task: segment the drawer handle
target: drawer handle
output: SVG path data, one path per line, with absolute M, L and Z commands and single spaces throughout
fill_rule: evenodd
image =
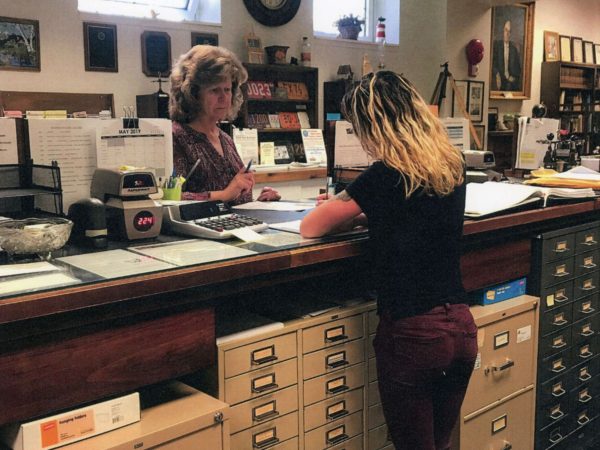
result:
M 597 241 L 590 239 L 591 240 L 587 240 L 581 243 L 582 245 L 591 246 L 596 245 L 597 243 Z
M 339 335 L 330 337 L 326 337 L 325 340 L 327 342 L 335 342 L 343 340 L 348 339 L 348 336 L 344 334 Z
M 589 350 L 585 352 L 579 354 L 579 356 L 585 359 L 592 357 L 595 354 Z
M 334 420 L 345 416 L 349 414 L 349 411 L 344 409 L 336 412 L 335 413 L 327 414 L 327 418 L 331 420 Z
M 552 395 L 557 398 L 560 397 L 566 393 L 566 390 L 562 388 L 560 388 L 555 391 L 552 391 Z
M 589 372 L 585 372 L 578 377 L 580 381 L 587 381 L 592 378 L 591 374 Z
M 579 398 L 578 401 L 585 404 L 586 403 L 588 403 L 593 397 L 591 395 L 587 394 L 584 396 Z
M 580 266 L 584 268 L 587 269 L 591 269 L 596 267 L 598 266 L 594 263 L 590 263 L 588 264 L 584 264 Z
M 587 337 L 592 335 L 595 334 L 594 330 L 588 329 L 590 330 L 583 331 L 579 334 L 582 336 Z
M 515 364 L 513 360 L 507 360 L 507 361 L 499 366 L 492 366 L 492 370 L 496 372 L 502 371 L 514 366 Z
M 502 447 L 502 450 L 512 450 L 512 444 L 508 443 L 504 443 L 506 444 Z
M 332 388 L 328 388 L 327 391 L 328 393 L 335 394 L 348 390 L 349 390 L 349 387 L 346 385 L 342 385 Z
M 560 343 L 556 344 L 551 346 L 551 348 L 555 349 L 559 349 L 564 347 L 568 344 L 563 340 L 561 340 Z
M 583 314 L 590 314 L 596 311 L 595 310 L 594 308 L 589 308 L 587 309 L 580 309 L 579 312 L 581 312 Z
M 563 436 L 558 432 L 556 432 L 556 433 L 550 436 L 549 439 L 552 444 L 554 444 L 562 440 L 563 438 Z
M 557 296 L 556 296 L 555 300 L 557 303 L 561 303 L 565 302 L 569 300 L 569 297 L 564 295 L 559 295 Z
M 344 366 L 349 364 L 350 363 L 346 360 L 339 360 L 341 361 L 330 362 L 332 363 L 327 363 L 327 366 L 330 368 L 336 368 Z
M 267 356 L 262 358 L 254 359 L 252 359 L 252 364 L 255 365 L 259 365 L 275 361 L 279 360 L 278 359 L 278 357 L 274 355 L 270 355 L 272 356 Z
M 556 273 L 552 274 L 553 276 L 559 278 L 567 276 L 571 275 L 570 274 L 569 272 L 563 271 L 565 272 Z
M 561 326 L 569 322 L 565 319 L 563 319 L 556 321 L 555 319 L 552 324 L 556 326 Z
M 252 392 L 257 393 L 262 393 L 271 390 L 276 389 L 280 386 L 276 383 L 272 383 L 259 387 L 252 387 Z
M 344 433 L 332 438 L 327 438 L 327 442 L 330 444 L 334 445 L 348 439 L 349 436 L 348 435 Z
M 550 370 L 555 373 L 560 373 L 565 370 L 566 370 L 566 366 L 564 365 L 562 365 L 556 368 L 555 369 L 554 367 Z
M 559 409 L 550 414 L 549 417 L 553 420 L 557 420 L 563 417 L 564 415 L 564 413 Z
M 280 414 L 278 410 L 272 410 L 272 411 L 253 417 L 254 421 L 259 422 L 265 421 L 277 416 Z
M 587 424 L 590 420 L 588 416 L 586 415 L 582 415 L 584 416 L 578 417 L 577 421 L 579 425 L 583 425 Z
M 595 285 L 592 285 L 588 286 L 582 286 L 581 289 L 583 291 L 589 291 L 593 290 L 597 288 Z
M 554 252 L 557 253 L 561 253 L 568 252 L 569 250 L 569 249 L 566 245 L 564 246 L 558 247 L 558 246 L 554 248 Z
M 280 439 L 276 437 L 272 437 L 263 441 L 260 443 L 254 443 L 253 446 L 254 448 L 263 449 L 274 445 L 278 443 L 279 443 Z

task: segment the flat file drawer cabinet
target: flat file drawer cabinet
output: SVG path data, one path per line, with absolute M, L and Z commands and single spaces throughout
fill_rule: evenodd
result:
M 600 283 L 600 221 L 585 224 L 537 235 L 533 241 L 532 265 L 527 289 L 531 294 L 540 296 L 540 314 L 536 400 L 536 427 L 535 450 L 582 448 L 600 448 L 600 443 L 595 443 L 596 447 L 583 447 L 593 440 L 588 429 L 599 414 L 598 370 L 600 345 L 599 287 Z

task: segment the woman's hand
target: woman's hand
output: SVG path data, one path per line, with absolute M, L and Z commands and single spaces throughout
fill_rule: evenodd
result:
M 254 177 L 253 172 L 246 172 L 243 166 L 225 189 L 224 191 L 229 201 L 234 200 L 242 194 L 247 192 L 251 190 L 254 185 Z
M 257 199 L 257 201 L 278 201 L 281 199 L 281 195 L 274 189 L 270 187 L 266 186 L 264 186 L 260 194 Z

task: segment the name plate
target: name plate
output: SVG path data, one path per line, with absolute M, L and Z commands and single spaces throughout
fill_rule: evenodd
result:
M 345 336 L 345 328 L 344 324 L 339 326 L 335 327 L 325 330 L 325 341 L 333 342 L 334 341 L 341 340 L 347 338 L 347 336 Z
M 507 415 L 504 415 L 492 421 L 492 434 L 495 434 L 503 430 L 507 427 Z

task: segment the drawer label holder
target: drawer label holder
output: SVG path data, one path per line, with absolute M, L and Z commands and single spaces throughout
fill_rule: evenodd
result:
M 260 422 L 271 419 L 280 415 L 276 408 L 276 400 L 271 401 L 257 406 L 252 409 L 252 417 L 254 422 Z
M 324 330 L 324 339 L 326 343 L 337 342 L 343 340 L 348 339 L 348 337 L 345 333 L 345 325 L 341 325 Z
M 329 431 L 326 434 L 326 440 L 328 444 L 334 445 L 348 439 L 349 436 L 346 434 L 345 425 L 341 425 Z
M 329 406 L 326 411 L 326 415 L 329 420 L 335 420 L 345 416 L 349 414 L 349 412 L 346 408 L 346 400 L 341 401 Z
M 326 386 L 326 390 L 328 394 L 336 394 L 348 390 L 349 388 L 346 383 L 346 376 L 343 376 L 327 381 Z
M 277 433 L 276 427 L 271 428 L 253 435 L 253 447 L 255 448 L 262 449 L 274 445 L 279 442 L 279 438 L 277 438 Z
M 280 386 L 276 383 L 276 379 L 275 372 L 267 375 L 255 378 L 251 382 L 251 389 L 253 393 L 262 393 L 271 390 L 276 389 Z
M 251 365 L 259 365 L 264 364 L 275 361 L 279 358 L 275 355 L 275 345 L 271 345 L 266 347 L 255 350 L 251 352 Z

